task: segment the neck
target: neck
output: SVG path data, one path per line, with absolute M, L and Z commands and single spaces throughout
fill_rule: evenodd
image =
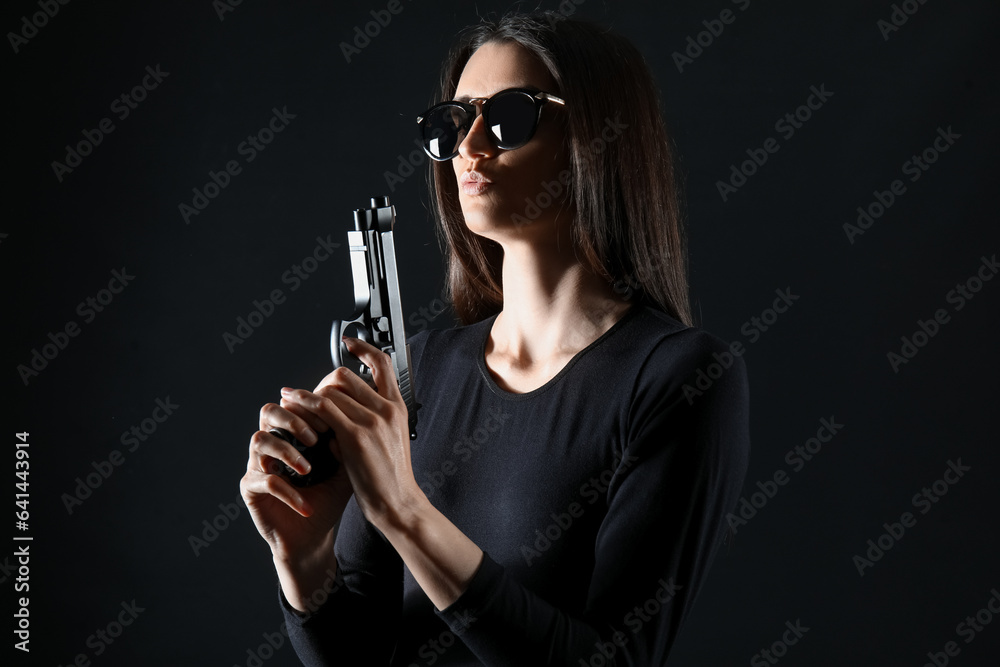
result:
M 504 306 L 493 327 L 488 351 L 504 357 L 511 365 L 527 369 L 534 368 L 543 369 L 553 364 L 560 366 L 570 357 L 589 345 L 614 325 L 627 310 L 630 304 L 617 294 L 605 280 L 587 270 L 576 258 L 570 243 L 554 241 L 549 244 L 540 243 L 537 237 L 529 241 L 504 243 L 504 258 L 502 272 Z

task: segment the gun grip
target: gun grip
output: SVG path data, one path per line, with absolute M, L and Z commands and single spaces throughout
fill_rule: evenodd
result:
M 283 473 L 292 484 L 298 487 L 306 487 L 323 481 L 334 475 L 340 467 L 340 463 L 333 454 L 330 448 L 330 443 L 334 437 L 333 431 L 329 430 L 318 434 L 318 442 L 311 447 L 306 446 L 285 429 L 279 428 L 272 428 L 269 433 L 289 442 L 309 461 L 312 467 L 311 471 L 305 475 L 301 475 L 282 462 L 280 463 Z

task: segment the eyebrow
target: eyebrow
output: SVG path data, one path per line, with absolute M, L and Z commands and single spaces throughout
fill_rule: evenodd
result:
M 529 90 L 535 93 L 541 92 L 541 89 L 535 86 L 529 85 L 514 85 L 496 91 L 491 95 L 484 97 L 488 98 L 502 91 L 517 88 Z M 478 96 L 463 95 L 452 98 L 456 101 L 467 102 L 474 98 L 479 99 L 483 99 L 484 96 Z

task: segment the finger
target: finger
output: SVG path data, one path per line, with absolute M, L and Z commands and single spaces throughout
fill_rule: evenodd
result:
M 254 495 L 270 495 L 283 502 L 296 512 L 305 517 L 311 516 L 312 508 L 301 493 L 292 485 L 283 478 L 278 476 L 251 470 L 241 480 L 241 488 L 243 492 L 244 499 L 250 501 Z
M 324 422 L 320 416 L 314 414 L 304 407 L 283 397 L 281 406 L 299 415 L 308 422 L 317 434 L 318 438 L 317 443 L 310 446 L 329 446 L 337 460 L 341 460 L 339 445 L 331 426 Z
M 279 464 L 284 463 L 300 474 L 307 474 L 311 469 L 311 465 L 299 451 L 289 442 L 273 434 L 263 431 L 258 431 L 253 434 L 250 443 L 250 456 L 248 462 L 248 471 L 256 471 L 268 474 L 280 474 L 284 471 Z
M 356 417 L 358 406 L 372 407 L 381 399 L 368 383 L 354 372 L 346 367 L 340 367 L 330 374 L 313 393 L 330 399 L 346 414 L 350 417 Z
M 261 409 L 259 430 L 266 431 L 274 427 L 286 429 L 302 442 L 308 446 L 314 445 L 318 439 L 316 433 L 308 422 L 300 416 L 282 406 L 272 403 L 267 403 Z
M 295 402 L 289 400 L 283 397 L 280 402 L 280 406 L 304 420 L 317 434 L 322 433 L 330 429 L 329 425 L 316 415 L 303 406 Z
M 353 354 L 367 366 L 372 369 L 373 378 L 379 395 L 388 400 L 395 401 L 401 398 L 397 380 L 393 369 L 390 355 L 378 349 L 366 342 L 357 338 L 345 337 L 344 341 L 349 351 Z
M 297 405 L 323 420 L 330 428 L 337 432 L 342 428 L 351 424 L 353 418 L 359 418 L 363 413 L 363 408 L 337 389 L 328 387 L 322 390 L 326 393 L 321 394 L 299 389 L 282 390 L 284 400 Z M 351 374 L 346 368 L 344 373 Z

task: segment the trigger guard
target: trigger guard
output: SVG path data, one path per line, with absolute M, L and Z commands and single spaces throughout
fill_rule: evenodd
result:
M 334 320 L 332 325 L 330 347 L 334 369 L 345 366 L 359 376 L 363 376 L 362 370 L 365 365 L 348 350 L 342 339 L 346 328 L 355 322 L 344 322 L 340 320 Z M 357 338 L 370 342 L 370 336 L 366 328 L 358 325 Z

